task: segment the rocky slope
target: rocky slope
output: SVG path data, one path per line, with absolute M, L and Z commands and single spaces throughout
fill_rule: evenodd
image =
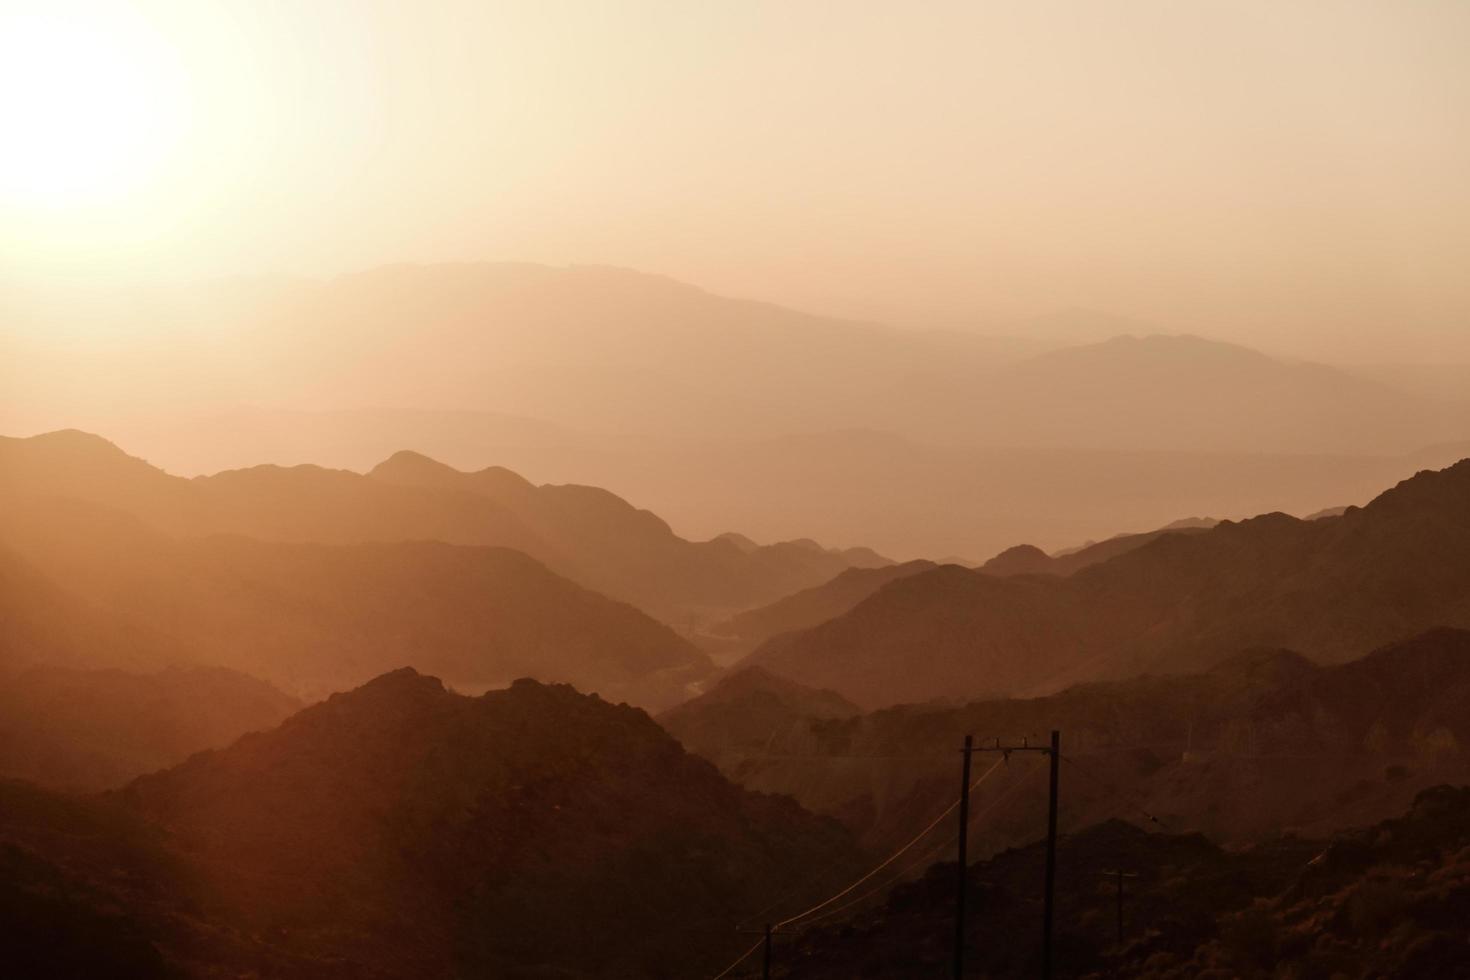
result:
M 282 724 L 93 800 L 55 797 L 14 784 L 0 784 L 0 857 L 28 871 L 0 879 L 0 932 L 11 936 L 21 923 L 44 918 L 45 934 L 18 938 L 20 961 L 54 968 L 77 951 L 51 948 L 49 938 L 111 923 L 98 937 L 142 959 L 134 975 L 341 977 L 684 977 L 715 969 L 746 942 L 732 927 L 771 895 L 801 883 L 816 870 L 855 868 L 858 855 L 841 829 L 785 800 L 742 791 L 681 747 L 638 710 L 528 680 L 474 699 L 451 693 L 438 681 L 404 668 L 302 711 Z M 49 895 L 42 909 L 29 899 Z

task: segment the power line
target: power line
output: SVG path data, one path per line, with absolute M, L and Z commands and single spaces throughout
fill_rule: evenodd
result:
M 946 817 L 959 806 L 958 798 L 914 837 L 882 862 L 846 887 L 823 901 L 774 925 L 773 929 L 779 929 L 805 917 L 831 904 L 849 893 L 891 864 L 914 846 L 921 839 L 931 831 Z M 979 785 L 1001 766 L 1003 759 L 997 759 L 996 763 L 971 784 L 970 790 Z
M 758 949 L 764 945 L 766 939 L 762 938 L 755 943 L 720 972 L 713 977 L 712 980 L 721 980 L 748 958 Z
M 906 865 L 889 880 L 865 892 L 857 898 L 815 916 L 802 925 L 807 925 L 825 919 L 856 906 L 891 887 L 912 871 L 924 864 L 929 863 L 942 852 L 958 840 L 958 832 L 923 853 L 919 858 Z M 1015 795 L 1026 782 L 1042 770 L 1034 768 L 1030 773 L 1015 782 L 987 806 L 970 817 L 971 824 L 977 819 L 988 815 Z
M 1163 821 L 1149 811 L 1128 794 L 1118 789 L 1116 785 L 1091 772 L 1083 766 L 1072 755 L 1064 755 L 1060 757 L 1077 771 L 1097 783 L 1105 791 L 1129 804 L 1148 820 L 1163 829 L 1170 829 Z

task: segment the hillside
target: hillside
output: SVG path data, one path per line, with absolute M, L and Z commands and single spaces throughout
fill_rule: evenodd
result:
M 73 594 L 85 595 L 97 606 L 166 634 L 191 662 L 225 666 L 264 678 L 306 699 L 361 682 L 407 658 L 470 691 L 503 685 L 519 675 L 574 682 L 614 699 L 661 707 L 687 697 L 687 685 L 713 672 L 708 657 L 644 613 L 568 581 L 522 553 L 502 548 L 460 546 L 427 541 L 340 545 L 264 541 L 231 536 L 171 537 L 116 511 L 76 502 L 23 498 L 10 500 L 0 539 Z M 100 641 L 88 652 L 104 665 L 112 648 Z
M 1145 832 L 1117 819 L 1079 829 L 1062 837 L 1057 854 L 1055 973 L 1062 977 L 1168 978 L 1289 976 L 1366 978 L 1463 977 L 1470 973 L 1470 946 L 1459 924 L 1470 909 L 1466 847 L 1470 845 L 1470 786 L 1428 788 L 1394 819 L 1324 840 L 1284 837 L 1241 851 L 1223 851 L 1198 836 Z M 954 863 L 935 865 L 925 876 L 835 923 L 822 923 L 781 951 L 774 977 L 855 978 L 944 974 L 953 944 Z M 970 865 L 967 876 L 967 975 L 1001 978 L 1035 977 L 1040 967 L 1040 893 L 1044 864 L 1043 846 L 1034 844 Z M 1110 870 L 1128 870 L 1121 910 Z M 1120 910 L 1124 942 L 1116 941 Z
M 1206 667 L 1233 653 L 1253 647 L 1289 648 L 1328 663 L 1436 626 L 1470 626 L 1470 463 L 1468 459 L 1442 471 L 1424 471 L 1338 517 L 1303 521 L 1278 513 L 1186 533 L 1171 533 L 1065 578 L 1038 576 L 1000 577 L 949 565 L 891 583 L 836 619 L 802 632 L 775 637 L 746 659 L 800 683 L 833 690 L 866 707 L 927 699 L 1044 693 L 1073 683 L 1145 672 L 1178 672 Z
M 49 932 L 16 938 L 8 951 L 50 966 L 77 951 L 42 947 L 42 940 L 76 922 L 112 918 L 111 932 L 88 924 L 87 933 L 152 950 L 163 962 L 135 974 L 325 976 L 683 977 L 713 969 L 745 941 L 730 930 L 767 895 L 793 886 L 816 869 L 856 867 L 857 854 L 841 830 L 784 800 L 748 793 L 726 782 L 709 763 L 687 754 L 640 711 L 530 680 L 475 698 L 453 694 L 432 678 L 404 668 L 302 711 L 271 731 L 253 734 L 95 801 L 53 797 L 13 784 L 0 784 L 0 856 L 31 871 L 0 878 L 0 902 L 0 927 L 10 937 L 18 920 L 40 922 Z M 37 905 L 48 878 L 71 882 Z
M 752 789 L 791 794 L 811 810 L 838 816 L 870 843 L 901 840 L 952 799 L 955 749 L 965 737 L 1044 738 L 1053 727 L 1063 732 L 1065 812 L 1073 823 L 1103 819 L 1112 813 L 1153 814 L 1175 832 L 1200 831 L 1219 841 L 1247 841 L 1287 830 L 1317 834 L 1389 816 L 1407 806 L 1415 792 L 1435 783 L 1470 781 L 1470 714 L 1470 632 L 1441 628 L 1340 665 L 1317 666 L 1296 653 L 1260 650 L 1231 658 L 1204 673 L 1145 677 L 1077 686 L 1050 696 L 1023 700 L 982 700 L 964 706 L 910 705 L 850 717 L 794 709 L 772 722 L 769 711 L 740 713 L 698 699 L 663 714 L 659 720 L 692 751 L 718 761 L 724 772 Z M 1018 758 L 982 787 L 977 807 L 1005 800 L 993 818 L 977 831 L 977 853 L 1026 841 L 1045 820 L 1045 786 L 1036 760 Z
M 224 746 L 245 732 L 272 728 L 300 708 L 301 703 L 262 681 L 223 668 L 173 667 L 147 675 L 112 669 L 89 670 L 52 667 L 36 667 L 13 673 L 0 672 L 0 777 L 27 779 L 48 787 L 77 791 L 95 791 L 117 787 L 137 776 L 177 764 L 196 752 Z
M 936 567 L 935 563 L 923 560 L 872 568 L 848 568 L 822 584 L 786 596 L 768 605 L 744 611 L 712 627 L 711 633 L 737 640 L 741 646 L 751 650 L 770 637 L 777 634 L 811 627 L 842 614 L 886 584 Z
M 861 713 L 860 709 L 831 691 L 818 691 L 790 682 L 758 667 L 750 667 L 726 675 L 708 691 L 655 717 L 657 722 L 693 751 L 715 763 L 726 775 L 740 783 L 746 766 L 759 767 L 767 747 L 774 745 L 786 746 L 790 731 L 815 720 L 852 717 Z
M 853 564 L 885 564 L 886 559 L 859 548 L 840 553 L 803 540 L 743 551 L 727 541 L 690 542 L 676 536 L 663 521 L 604 490 L 585 486 L 534 486 L 512 472 L 496 467 L 464 474 L 413 453 L 398 453 L 367 475 L 309 465 L 287 467 L 264 465 L 187 480 L 170 475 L 98 437 L 73 430 L 22 439 L 0 438 L 0 495 L 73 498 L 116 508 L 170 534 L 184 536 L 235 534 L 272 541 L 354 544 L 429 540 L 517 549 L 582 585 L 634 604 L 670 622 L 726 614 L 822 582 Z

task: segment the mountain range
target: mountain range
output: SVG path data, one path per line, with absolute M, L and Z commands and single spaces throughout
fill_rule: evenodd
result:
M 1188 671 L 1210 666 L 1233 653 L 1254 647 L 1288 648 L 1329 663 L 1436 626 L 1470 626 L 1470 466 L 1469 459 L 1441 471 L 1424 471 L 1342 515 L 1302 521 L 1279 513 L 1167 534 L 1070 575 L 997 575 L 945 565 L 889 583 L 842 615 L 812 628 L 773 637 L 746 659 L 799 683 L 832 690 L 865 707 L 944 698 L 1048 693 L 1078 682 L 1150 672 Z
M 518 675 L 576 681 L 614 697 L 661 707 L 687 697 L 689 686 L 714 670 L 707 657 L 668 628 L 636 609 L 577 585 L 514 549 L 415 541 L 345 544 L 271 541 L 230 535 L 173 536 L 119 511 L 63 498 L 11 497 L 0 539 L 48 578 L 139 633 L 163 636 L 153 662 L 223 665 L 270 681 L 299 696 L 311 699 L 366 680 L 407 657 L 472 691 L 503 685 Z M 102 638 L 88 644 L 93 663 L 116 667 L 114 646 Z M 44 647 L 27 662 L 53 663 Z
M 900 558 L 988 554 L 1021 540 L 1052 548 L 1193 512 L 1240 518 L 1274 507 L 1301 514 L 1329 504 L 1359 503 L 1396 473 L 1464 457 L 1470 409 L 1453 386 L 1296 361 L 1159 327 L 1110 324 L 1098 341 L 1048 349 L 965 332 L 908 330 L 837 320 L 715 295 L 665 278 L 606 268 L 509 264 L 398 266 L 323 281 L 259 280 L 180 286 L 67 285 L 66 289 L 1 287 L 9 326 L 4 354 L 18 381 L 0 412 L 0 431 L 33 432 L 68 427 L 104 432 L 177 473 L 206 473 L 269 461 L 365 469 L 408 446 L 467 471 L 498 464 L 544 482 L 598 484 L 657 512 L 686 538 L 708 538 L 733 527 L 766 541 L 805 537 L 868 545 Z M 65 342 L 80 321 L 97 327 L 85 348 Z
M 515 549 L 587 587 L 637 605 L 673 623 L 739 610 L 824 581 L 851 565 L 884 565 L 888 560 L 868 549 L 828 550 L 809 540 L 749 547 L 727 537 L 698 543 L 678 538 L 663 520 L 598 487 L 535 485 L 500 467 L 465 474 L 414 453 L 399 452 L 366 475 L 312 466 L 260 466 L 189 480 L 169 475 L 94 435 L 61 431 L 26 439 L 0 439 L 0 493 L 26 497 L 71 498 L 116 508 L 174 536 L 243 535 L 267 541 L 354 544 L 429 541 Z

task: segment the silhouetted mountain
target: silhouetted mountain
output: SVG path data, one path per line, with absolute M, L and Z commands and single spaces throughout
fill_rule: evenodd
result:
M 933 562 L 917 560 L 909 562 L 876 567 L 846 569 L 825 583 L 784 597 L 766 606 L 742 612 L 710 629 L 717 635 L 733 637 L 746 649 L 751 649 L 775 634 L 811 627 L 846 612 L 887 583 L 937 567 Z
M 1049 555 L 1032 545 L 1020 545 L 1007 549 L 982 565 L 980 570 L 993 575 L 1035 574 L 1070 575 L 1084 568 L 1097 564 L 1146 544 L 1160 536 L 1171 533 L 1192 533 L 1212 528 L 1220 522 L 1210 519 L 1191 518 L 1173 522 L 1155 531 L 1131 534 L 1119 534 L 1100 542 L 1089 542 L 1080 547 L 1059 551 Z
M 189 977 L 230 975 L 415 977 L 436 976 L 685 977 L 718 967 L 746 943 L 731 927 L 774 894 L 802 883 L 816 870 L 855 868 L 858 855 L 841 829 L 785 800 L 742 791 L 682 748 L 638 710 L 528 680 L 474 699 L 449 692 L 436 680 L 403 668 L 303 711 L 283 724 L 134 783 L 100 803 L 71 801 L 0 783 L 0 860 L 25 863 L 33 872 L 5 877 L 0 932 L 43 917 L 52 935 L 83 931 L 112 909 L 118 946 L 139 935 L 167 966 Z M 21 944 L 42 976 L 76 952 Z M 44 909 L 30 908 L 28 896 L 47 890 L 47 878 L 69 878 Z M 136 975 L 161 974 L 153 962 Z
M 517 676 L 534 675 L 549 681 L 573 680 L 610 697 L 658 707 L 684 698 L 690 685 L 713 672 L 708 657 L 642 612 L 570 582 L 518 551 L 423 542 L 334 545 L 264 541 L 228 536 L 172 538 L 129 516 L 81 502 L 12 497 L 0 528 L 0 542 L 21 553 L 51 578 L 117 616 L 146 623 L 187 653 L 178 659 L 233 667 L 309 697 L 365 680 L 407 657 L 473 690 L 502 685 Z M 89 651 L 99 661 L 113 652 L 100 638 Z
M 1287 829 L 1320 834 L 1399 813 L 1419 790 L 1439 782 L 1470 781 L 1470 631 L 1438 629 L 1340 665 L 1318 666 L 1296 654 L 1270 650 L 1240 654 L 1201 674 L 1145 677 L 1079 686 L 1036 700 L 983 700 L 960 707 L 909 705 L 848 718 L 794 708 L 770 723 L 771 710 L 750 708 L 760 724 L 741 718 L 737 702 L 707 704 L 701 698 L 662 714 L 660 721 L 692 751 L 717 761 L 725 773 L 751 789 L 792 794 L 809 809 L 839 817 L 874 845 L 901 839 L 953 799 L 954 752 L 965 736 L 1043 739 L 1051 728 L 1063 731 L 1063 751 L 1077 769 L 1064 768 L 1066 812 L 1074 823 L 1102 819 L 1115 812 L 1155 814 L 1173 831 L 1202 831 L 1221 841 L 1251 840 Z M 1030 759 L 1018 758 L 980 788 L 977 807 L 1004 799 L 1002 808 L 977 831 L 977 853 L 1026 841 L 1045 820 L 1045 785 Z
M 1470 414 L 1454 403 L 1425 398 L 1326 365 L 1278 360 L 1248 348 L 1189 335 L 1121 336 L 1101 342 L 1049 351 L 998 371 L 986 384 L 950 390 L 932 431 L 976 437 L 977 420 L 1005 419 L 1004 436 L 1013 445 L 1098 449 L 1171 450 L 1206 448 L 1217 451 L 1298 452 L 1398 452 L 1439 439 L 1463 438 Z M 992 442 L 1002 433 L 988 433 Z
M 416 454 L 401 452 L 377 467 L 370 476 L 312 466 L 260 466 L 187 480 L 166 474 L 94 435 L 67 431 L 24 439 L 0 439 L 0 494 L 69 497 L 116 507 L 174 535 L 239 534 L 269 540 L 347 544 L 428 540 L 514 548 L 583 585 L 633 603 L 671 622 L 726 614 L 822 582 L 853 564 L 885 564 L 887 560 L 865 549 L 829 550 L 807 540 L 745 550 L 723 539 L 697 544 L 677 537 L 661 519 L 598 487 L 533 485 L 507 469 L 492 467 L 469 475 Z
M 981 567 L 982 571 L 992 575 L 1053 574 L 1053 559 L 1040 549 L 1032 545 L 1023 544 L 1011 547 L 985 562 Z
M 1278 513 L 1189 533 L 1170 533 L 1068 577 L 1034 576 L 1000 577 L 948 566 L 892 582 L 845 614 L 810 630 L 774 637 L 748 660 L 806 685 L 830 688 L 866 707 L 944 697 L 1042 693 L 1085 680 L 1207 667 L 1234 652 L 1253 647 L 1291 648 L 1319 661 L 1341 661 L 1366 646 L 1383 644 L 1438 625 L 1470 626 L 1470 469 L 1470 459 L 1440 472 L 1423 472 L 1340 517 L 1303 521 Z
M 888 560 L 867 549 L 829 550 L 808 539 L 761 546 L 740 535 L 724 535 L 699 544 L 679 538 L 663 520 L 601 488 L 571 485 L 536 485 L 499 466 L 467 474 L 413 452 L 399 452 L 370 471 L 371 478 L 395 485 L 464 492 L 482 496 L 514 516 L 565 559 L 575 579 L 607 593 L 632 602 L 666 619 L 675 619 L 693 609 L 744 608 L 825 579 L 852 565 L 886 565 Z
M 196 752 L 225 745 L 245 732 L 273 727 L 300 708 L 300 703 L 265 682 L 223 668 L 173 667 L 150 675 L 121 671 L 40 667 L 0 675 L 0 777 L 25 778 L 50 787 L 75 790 L 99 790 L 118 786 L 139 775 L 176 764 Z
M 1053 974 L 1059 977 L 1185 978 L 1282 976 L 1362 978 L 1470 977 L 1470 948 L 1462 924 L 1470 905 L 1465 879 L 1470 872 L 1470 787 L 1439 786 L 1419 794 L 1403 816 L 1323 842 L 1286 837 L 1237 852 L 1223 851 L 1197 836 L 1149 834 L 1116 819 L 1062 836 L 1058 850 Z M 817 927 L 782 952 L 774 977 L 844 978 L 942 975 L 953 949 L 955 864 L 935 865 L 921 880 L 895 888 L 881 905 Z M 1035 844 L 971 865 L 967 873 L 967 975 L 1002 978 L 1037 977 L 1040 969 L 1040 895 L 1045 858 L 1043 845 Z M 1124 883 L 1120 945 L 1115 870 L 1135 875 Z
M 325 281 L 262 281 L 211 286 L 101 289 L 76 308 L 77 290 L 28 290 L 6 299 L 25 306 L 36 341 L 14 349 L 11 370 L 28 378 L 0 408 L 0 431 L 31 432 L 65 425 L 102 431 L 175 472 L 194 474 L 266 462 L 312 462 L 361 470 L 406 445 L 467 470 L 498 463 L 546 483 L 595 483 L 653 510 L 688 537 L 702 538 L 734 526 L 764 542 L 808 534 L 824 541 L 861 541 L 895 556 L 986 555 L 1021 540 L 1052 549 L 1187 512 L 1245 516 L 1271 506 L 1304 513 L 1331 501 L 1357 502 L 1408 465 L 1443 466 L 1465 450 L 1406 464 L 1404 454 L 1470 435 L 1470 411 L 1462 400 L 1427 398 L 1321 365 L 1287 362 L 1236 346 L 1188 336 L 1125 337 L 1028 356 L 966 333 L 890 329 L 797 313 L 626 270 L 505 263 L 391 267 Z M 129 344 L 49 343 L 46 324 L 72 328 L 79 317 L 105 325 Z M 203 308 L 219 344 L 190 344 Z M 1453 386 L 1408 383 L 1412 390 L 1450 394 Z M 137 391 L 166 392 L 149 406 Z M 1112 322 L 1105 329 L 1135 331 L 1137 324 Z

